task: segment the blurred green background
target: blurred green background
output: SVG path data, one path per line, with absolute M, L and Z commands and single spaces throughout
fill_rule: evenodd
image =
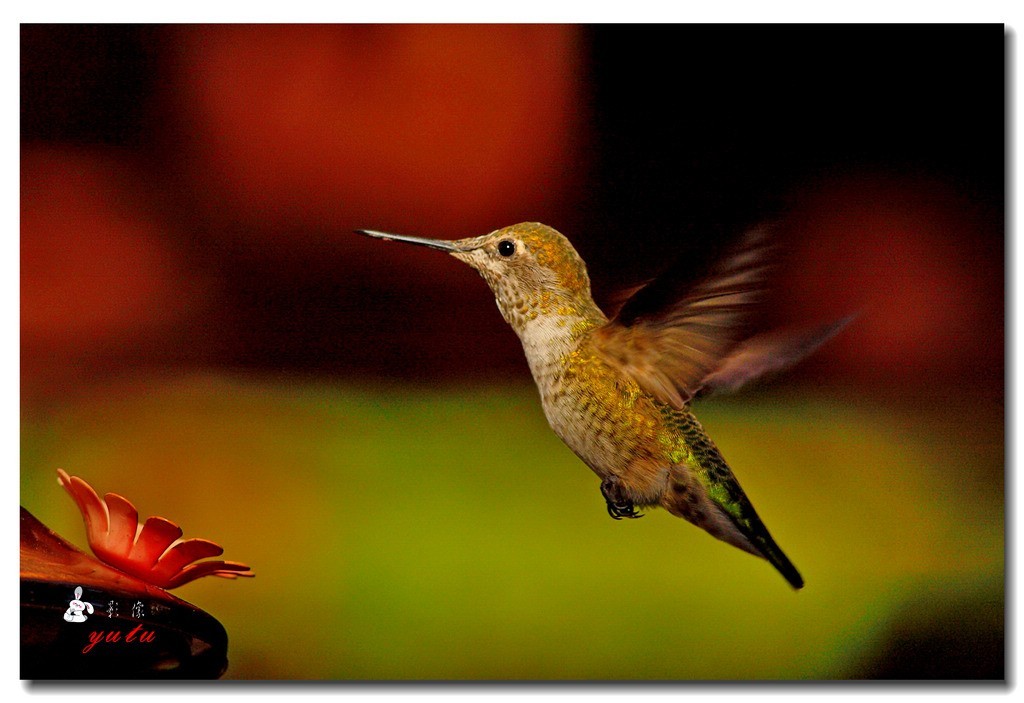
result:
M 84 547 L 84 530 L 76 508 L 55 482 L 55 467 L 71 468 L 102 492 L 116 491 L 134 500 L 142 515 L 159 514 L 181 521 L 187 535 L 213 538 L 258 573 L 253 581 L 200 580 L 175 592 L 216 615 L 230 632 L 230 678 L 451 679 L 763 679 L 873 677 L 1001 678 L 1004 580 L 1001 418 L 983 406 L 938 404 L 927 412 L 838 395 L 785 392 L 702 403 L 700 415 L 778 540 L 802 570 L 808 586 L 795 593 L 767 563 L 735 550 L 659 510 L 638 521 L 609 520 L 594 475 L 548 430 L 533 389 L 524 385 L 471 385 L 446 388 L 284 382 L 220 375 L 126 382 L 42 416 L 27 414 L 23 426 L 23 502 L 48 526 Z
M 55 481 L 57 467 L 183 526 L 186 537 L 210 538 L 257 572 L 254 580 L 202 579 L 175 592 L 222 621 L 230 637 L 228 679 L 661 679 L 1004 678 L 1005 34 L 1002 26 L 494 25 L 23 25 L 21 29 L 21 503 L 48 526 L 85 548 L 79 511 Z M 595 477 L 548 429 L 520 347 L 477 274 L 438 252 L 388 245 L 351 234 L 358 227 L 445 238 L 478 235 L 521 221 L 541 221 L 566 234 L 587 261 L 598 302 L 661 271 L 688 281 L 752 224 L 775 221 L 782 257 L 759 328 L 835 320 L 857 311 L 857 320 L 795 370 L 739 395 L 702 400 L 695 409 L 768 526 L 808 583 L 795 593 L 771 567 L 658 510 L 637 521 L 610 520 Z

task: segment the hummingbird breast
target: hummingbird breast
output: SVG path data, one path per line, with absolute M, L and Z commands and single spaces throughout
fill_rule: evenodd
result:
M 636 383 L 613 368 L 597 353 L 590 342 L 593 326 L 584 321 L 541 319 L 525 327 L 521 336 L 528 361 L 540 394 L 545 416 L 557 436 L 600 477 L 617 476 L 627 478 L 638 504 L 655 504 L 665 487 L 670 461 L 667 455 L 665 437 L 666 428 L 658 405 Z

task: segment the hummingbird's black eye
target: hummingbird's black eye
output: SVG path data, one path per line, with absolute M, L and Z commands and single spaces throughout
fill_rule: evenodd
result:
M 510 240 L 503 240 L 498 243 L 497 249 L 499 254 L 504 257 L 511 257 L 515 252 L 516 247 L 514 242 Z

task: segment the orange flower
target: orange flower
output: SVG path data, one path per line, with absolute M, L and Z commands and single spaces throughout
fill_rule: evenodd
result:
M 212 575 L 230 578 L 255 576 L 248 566 L 237 562 L 198 560 L 221 555 L 224 549 L 215 543 L 204 539 L 181 539 L 183 532 L 177 525 L 161 517 L 150 517 L 140 527 L 136 508 L 125 497 L 109 492 L 103 501 L 86 481 L 58 469 L 59 482 L 75 500 L 84 518 L 89 545 L 97 557 L 111 566 L 161 588 L 174 588 L 203 576 Z

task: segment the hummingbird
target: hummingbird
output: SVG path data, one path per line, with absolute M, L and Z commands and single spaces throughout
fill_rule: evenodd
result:
M 477 270 L 493 291 L 499 311 L 521 341 L 548 423 L 554 432 L 600 479 L 600 490 L 612 519 L 642 517 L 641 509 L 660 507 L 736 547 L 770 562 L 795 590 L 803 587 L 804 579 L 770 534 L 720 452 L 691 410 L 693 398 L 718 390 L 734 390 L 754 378 L 790 366 L 837 332 L 847 320 L 808 330 L 743 337 L 744 322 L 763 293 L 770 248 L 766 229 L 751 229 L 703 279 L 685 289 L 656 280 L 636 289 L 610 317 L 594 303 L 586 265 L 567 238 L 556 230 L 540 223 L 520 223 L 474 238 L 445 240 L 361 230 L 357 233 L 384 240 L 407 243 L 442 251 Z

